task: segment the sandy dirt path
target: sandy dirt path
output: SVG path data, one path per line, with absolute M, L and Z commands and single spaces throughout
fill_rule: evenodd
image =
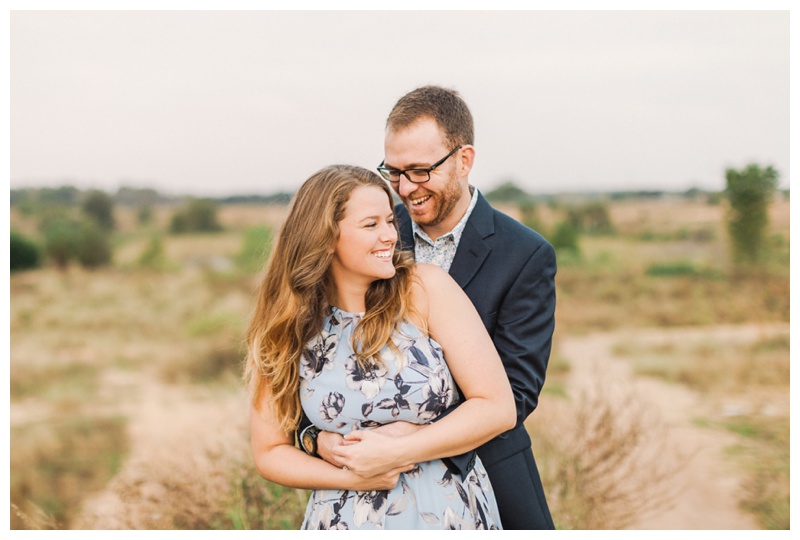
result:
M 743 477 L 725 455 L 725 449 L 736 442 L 736 436 L 716 429 L 697 427 L 695 418 L 720 415 L 719 407 L 733 409 L 747 407 L 743 402 L 711 403 L 700 394 L 679 385 L 633 375 L 629 361 L 614 354 L 615 345 L 633 341 L 650 344 L 711 338 L 746 343 L 760 338 L 788 333 L 789 325 L 754 326 L 645 330 L 594 334 L 560 339 L 560 352 L 572 365 L 567 389 L 570 395 L 595 391 L 600 386 L 611 400 L 630 396 L 656 411 L 659 418 L 653 428 L 667 430 L 662 440 L 670 443 L 653 450 L 662 454 L 664 461 L 674 463 L 676 472 L 666 487 L 680 494 L 668 505 L 635 521 L 629 529 L 743 530 L 759 528 L 753 517 L 739 509 L 736 491 Z M 219 490 L 229 489 L 230 460 L 247 459 L 249 450 L 246 443 L 246 401 L 243 395 L 210 396 L 186 387 L 161 384 L 141 374 L 137 377 L 108 382 L 110 386 L 131 396 L 123 412 L 130 419 L 129 430 L 132 446 L 122 469 L 102 491 L 88 498 L 71 528 L 88 529 L 117 529 L 168 528 L 167 520 L 173 517 L 162 515 L 176 497 L 191 497 L 193 512 L 203 513 L 205 500 L 212 501 Z M 780 399 L 773 405 L 788 412 L 788 391 L 784 402 Z M 547 405 L 544 401 L 536 415 L 547 415 Z
M 681 385 L 667 383 L 656 379 L 633 376 L 629 361 L 614 355 L 614 348 L 617 344 L 635 342 L 649 345 L 714 339 L 729 343 L 749 343 L 761 338 L 789 334 L 789 324 L 775 325 L 722 326 L 709 328 L 699 328 L 643 330 L 595 334 L 579 337 L 562 338 L 559 352 L 569 360 L 571 367 L 568 393 L 572 395 L 596 390 L 598 377 L 602 378 L 602 388 L 610 397 L 628 395 L 655 410 L 660 418 L 658 429 L 666 430 L 663 440 L 667 442 L 661 449 L 663 459 L 674 464 L 675 474 L 671 476 L 669 488 L 677 493 L 670 505 L 636 520 L 629 529 L 692 529 L 699 530 L 720 529 L 727 530 L 760 528 L 753 517 L 739 508 L 737 494 L 742 477 L 725 454 L 725 449 L 737 441 L 736 435 L 718 430 L 697 426 L 694 419 L 720 416 L 738 410 L 747 410 L 748 404 L 732 400 L 722 403 L 712 403 L 699 393 Z M 788 390 L 785 397 L 776 396 L 772 409 L 788 415 Z

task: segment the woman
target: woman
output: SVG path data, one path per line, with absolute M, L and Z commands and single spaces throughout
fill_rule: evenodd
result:
M 247 334 L 248 354 L 245 375 L 252 396 L 251 439 L 256 468 L 265 479 L 288 486 L 313 490 L 302 528 L 501 528 L 489 479 L 479 460 L 464 480 L 450 474 L 440 458 L 471 450 L 514 426 L 515 410 L 511 390 L 500 360 L 472 304 L 455 282 L 437 266 L 414 265 L 410 254 L 396 249 L 397 235 L 390 189 L 376 174 L 358 167 L 338 165 L 323 169 L 309 178 L 297 192 L 275 245 L 258 293 L 256 310 Z M 303 411 L 319 428 L 342 433 L 348 443 L 337 458 L 347 465 L 340 469 L 295 447 L 293 435 Z M 394 422 L 426 425 L 420 429 L 398 429 L 393 436 L 372 428 Z M 430 422 L 459 399 L 453 377 L 466 400 L 438 422 Z

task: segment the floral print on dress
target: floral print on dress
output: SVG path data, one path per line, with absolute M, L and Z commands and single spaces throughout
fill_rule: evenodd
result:
M 401 354 L 386 346 L 379 352 L 384 363 L 363 370 L 355 361 L 351 340 L 353 331 L 362 316 L 333 308 L 317 338 L 310 341 L 300 361 L 301 403 L 309 419 L 321 429 L 345 434 L 353 429 L 367 429 L 398 420 L 423 424 L 430 422 L 460 400 L 440 345 L 407 321 L 399 325 L 392 339 Z M 314 490 L 309 498 L 303 529 L 500 529 L 499 516 L 491 485 L 480 460 L 476 458 L 476 465 L 464 479 L 451 474 L 441 460 L 419 463 L 412 470 L 402 474 L 396 487 L 392 490 L 378 491 Z

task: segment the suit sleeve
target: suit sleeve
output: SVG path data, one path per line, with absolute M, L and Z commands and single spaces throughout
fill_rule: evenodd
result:
M 553 247 L 545 241 L 530 257 L 526 262 L 500 305 L 493 341 L 507 372 L 515 399 L 517 412 L 517 426 L 523 423 L 537 405 L 540 391 L 543 385 L 551 349 L 554 328 L 556 259 Z

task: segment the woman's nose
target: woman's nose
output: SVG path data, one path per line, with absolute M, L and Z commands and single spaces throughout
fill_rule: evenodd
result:
M 381 241 L 388 243 L 396 243 L 398 235 L 393 223 L 387 222 L 385 227 L 383 229 L 381 236 Z

